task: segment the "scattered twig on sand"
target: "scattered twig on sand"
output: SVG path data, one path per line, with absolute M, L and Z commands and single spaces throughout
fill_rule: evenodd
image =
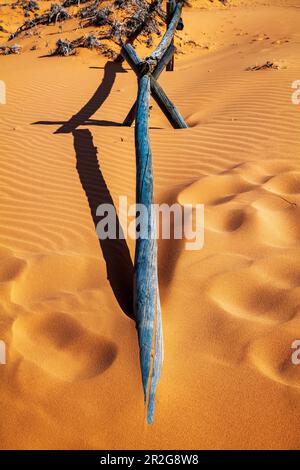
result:
M 258 71 L 262 70 L 271 69 L 277 70 L 279 69 L 279 65 L 274 63 L 274 62 L 267 61 L 267 62 L 261 65 L 257 65 L 248 67 L 247 66 L 246 71 Z
M 37 1 L 33 0 L 29 0 L 27 1 L 23 1 L 22 3 L 22 7 L 24 11 L 29 12 L 34 12 L 40 9 L 39 5 L 38 5 Z
M 78 5 L 86 3 L 90 0 L 64 0 L 63 3 L 63 7 L 76 6 L 80 6 Z
M 98 51 L 105 56 L 111 59 L 116 59 L 117 55 L 114 51 L 104 44 L 100 42 L 100 41 L 95 35 L 91 34 L 86 36 L 83 36 L 72 41 L 67 40 L 59 39 L 56 44 L 56 48 L 51 55 L 69 56 L 75 54 L 77 48 L 83 48 L 94 49 Z
M 278 195 L 277 195 L 280 199 L 289 204 L 293 207 L 297 207 L 297 203 L 293 202 L 290 201 L 282 196 Z
M 101 40 L 107 39 L 113 41 L 116 45 L 121 46 L 127 42 L 131 43 L 140 35 L 145 36 L 141 38 L 149 48 L 153 43 L 153 34 L 161 36 L 161 28 L 165 23 L 165 14 L 162 8 L 162 0 L 114 0 L 103 8 L 102 4 L 102 0 L 63 0 L 63 3 L 53 3 L 48 11 L 39 16 L 35 13 L 33 17 L 29 19 L 14 32 L 10 35 L 9 40 L 11 40 L 22 33 L 27 31 L 40 25 L 46 25 L 64 21 L 76 16 L 80 18 L 80 27 L 91 26 L 99 28 L 96 39 Z M 56 49 L 54 53 L 62 56 L 73 54 L 76 47 L 90 47 L 82 44 L 82 37 L 73 41 L 59 40 L 56 46 Z M 112 49 L 100 43 L 100 45 L 92 47 L 101 49 L 101 52 L 110 58 L 121 58 Z M 34 12 L 37 4 L 35 0 L 21 0 L 17 5 L 26 5 L 27 11 Z M 88 4 L 80 9 L 75 13 L 69 14 L 67 8 L 73 5 L 80 5 L 80 2 Z M 120 15 L 116 14 L 118 10 L 124 10 Z
M 9 40 L 11 40 L 23 32 L 28 30 L 38 25 L 42 25 L 59 22 L 71 18 L 71 16 L 65 8 L 60 4 L 55 3 L 51 5 L 51 8 L 46 13 L 42 15 L 27 21 L 21 26 L 17 30 L 16 32 L 10 35 Z
M 66 39 L 65 40 L 59 39 L 56 44 L 56 48 L 54 52 L 53 51 L 53 55 L 65 56 L 69 56 L 75 53 L 75 51 L 73 47 L 71 42 Z
M 6 46 L 0 46 L 0 55 L 1 55 L 20 54 L 21 50 L 22 49 L 20 45 L 16 44 L 15 44 L 11 46 L 4 45 Z
M 80 10 L 79 15 L 82 19 L 81 26 L 107 26 L 110 28 L 109 35 L 112 40 L 119 44 L 131 38 L 135 38 L 142 33 L 149 35 L 156 33 L 160 36 L 161 19 L 164 15 L 161 5 L 161 0 L 152 0 L 150 4 L 144 0 L 116 0 L 113 5 L 108 6 L 99 9 L 99 0 L 96 0 L 93 4 Z M 114 15 L 117 9 L 126 9 L 127 14 L 122 21 L 118 21 Z

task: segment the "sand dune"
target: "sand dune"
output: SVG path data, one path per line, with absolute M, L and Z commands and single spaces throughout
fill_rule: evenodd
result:
M 208 2 L 191 2 L 200 8 L 185 9 L 185 29 L 177 40 L 180 48 L 174 74 L 164 73 L 159 80 L 191 126 L 186 130 L 173 131 L 155 103 L 150 115 L 156 202 L 205 203 L 205 245 L 201 251 L 186 251 L 181 240 L 159 240 L 159 266 L 165 342 L 165 361 L 158 393 L 154 426 L 146 426 L 134 322 L 128 317 L 131 302 L 133 241 L 117 245 L 99 245 L 91 212 L 98 202 L 110 200 L 117 205 L 119 195 L 127 195 L 130 205 L 135 199 L 134 129 L 119 127 L 136 97 L 136 81 L 126 65 L 119 66 L 88 50 L 68 58 L 44 57 L 60 34 L 52 25 L 37 50 L 30 50 L 35 37 L 20 38 L 25 51 L 19 56 L 0 57 L 0 78 L 7 84 L 7 104 L 0 107 L 1 152 L 0 157 L 0 336 L 8 345 L 8 364 L 0 367 L 1 419 L 1 448 L 117 449 L 124 448 L 244 448 L 299 448 L 300 367 L 291 364 L 292 342 L 299 338 L 300 270 L 300 142 L 299 137 L 300 107 L 291 104 L 292 82 L 300 78 L 299 47 L 300 1 L 232 1 L 230 8 Z M 272 61 L 280 68 L 246 72 L 246 68 Z
M 117 348 L 115 344 L 105 339 L 91 334 L 67 314 L 52 312 L 50 314 L 40 315 L 28 315 L 17 319 L 13 325 L 13 346 L 21 355 L 26 360 L 30 361 L 42 369 L 47 373 L 64 381 L 72 381 L 88 379 L 102 373 L 113 361 L 117 352 Z

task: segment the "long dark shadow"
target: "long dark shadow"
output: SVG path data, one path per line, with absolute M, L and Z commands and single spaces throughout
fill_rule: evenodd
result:
M 90 125 L 102 127 L 122 127 L 122 123 L 119 123 L 114 121 L 104 120 L 99 120 L 89 119 L 79 125 L 82 126 L 90 126 Z M 31 124 L 34 125 L 46 125 L 50 126 L 51 125 L 55 125 L 55 126 L 59 125 L 63 127 L 69 124 L 69 121 L 65 122 L 66 121 L 48 121 L 40 120 L 42 121 L 37 121 Z M 62 133 L 62 131 L 58 132 L 58 130 L 54 132 L 56 133 Z
M 90 99 L 79 112 L 74 115 L 70 120 L 62 125 L 55 133 L 70 133 L 74 131 L 77 127 L 85 123 L 102 105 L 110 94 L 112 88 L 116 78 L 116 73 L 126 73 L 126 70 L 123 68 L 121 63 L 116 62 L 108 61 L 104 68 L 104 75 L 101 83 L 97 89 L 94 94 Z
M 72 132 L 74 139 L 74 147 L 76 155 L 77 164 L 76 166 L 82 187 L 86 194 L 95 228 L 101 219 L 96 213 L 98 206 L 102 204 L 109 204 L 114 206 L 113 200 L 111 196 L 98 163 L 97 152 L 97 147 L 94 146 L 91 132 L 87 129 L 79 129 Z M 126 315 L 133 319 L 133 283 L 134 269 L 129 250 L 125 239 L 108 239 L 99 239 L 100 246 L 106 263 L 107 272 L 107 276 L 115 296 L 120 306 Z M 119 234 L 120 226 L 118 217 L 116 217 L 116 233 Z
M 101 218 L 95 215 L 100 204 L 110 204 L 114 206 L 113 201 L 99 166 L 97 155 L 97 149 L 94 145 L 92 135 L 89 129 L 77 129 L 78 126 L 92 125 L 103 126 L 120 126 L 121 124 L 110 121 L 99 121 L 90 118 L 99 109 L 108 97 L 115 81 L 117 73 L 127 73 L 120 63 L 108 61 L 104 68 L 104 75 L 101 83 L 91 98 L 69 121 L 40 121 L 32 124 L 53 125 L 61 125 L 54 133 L 72 133 L 74 140 L 74 146 L 77 162 L 76 166 L 82 187 L 87 197 L 95 229 Z M 133 319 L 133 283 L 134 269 L 127 244 L 124 239 L 98 239 L 106 263 L 107 277 L 116 298 L 121 308 L 126 315 Z M 121 229 L 118 218 L 116 218 L 117 225 L 116 230 L 118 234 Z

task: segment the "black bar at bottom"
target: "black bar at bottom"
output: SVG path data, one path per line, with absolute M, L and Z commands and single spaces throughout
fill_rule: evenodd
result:
M 93 468 L 100 468 L 104 466 L 120 466 L 124 468 L 138 468 L 143 467 L 147 468 L 148 465 L 182 465 L 195 467 L 200 466 L 204 469 L 206 464 L 209 465 L 213 464 L 218 465 L 223 468 L 228 464 L 237 465 L 240 469 L 240 465 L 247 463 L 247 465 L 262 464 L 265 462 L 269 464 L 276 460 L 277 465 L 281 463 L 286 467 L 300 462 L 300 454 L 296 451 L 202 451 L 184 450 L 154 451 L 141 450 L 137 451 L 122 451 L 95 450 L 91 451 L 0 451 L 0 464 L 1 468 L 7 468 L 2 465 L 7 464 L 15 463 L 23 467 L 27 464 L 42 466 L 59 464 L 72 465 L 72 467 Z

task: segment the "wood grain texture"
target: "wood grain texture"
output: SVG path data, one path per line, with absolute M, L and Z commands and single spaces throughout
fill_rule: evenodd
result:
M 172 42 L 178 24 L 180 20 L 183 4 L 182 2 L 179 2 L 176 7 L 173 16 L 163 37 L 161 41 L 157 47 L 147 59 L 147 61 L 151 61 L 158 62 L 162 57 Z
M 160 376 L 163 357 L 161 311 L 158 284 L 156 227 L 155 214 L 153 208 L 153 184 L 152 161 L 148 125 L 150 90 L 150 77 L 145 75 L 138 80 L 137 114 L 135 132 L 136 156 L 136 202 L 147 209 L 147 215 L 144 211 L 139 225 L 144 234 L 137 238 L 135 257 L 135 278 L 134 282 L 135 300 L 135 316 L 137 324 L 140 353 L 140 361 L 145 402 L 148 407 L 147 420 L 150 425 L 153 421 L 156 389 Z
M 152 93 L 155 100 L 169 120 L 174 128 L 184 128 L 188 127 L 182 117 L 156 80 L 173 57 L 174 53 L 174 34 L 180 18 L 183 3 L 179 3 L 168 25 L 167 31 L 158 47 L 146 61 L 141 61 L 135 49 L 129 44 L 123 46 L 121 53 L 138 76 L 138 99 L 129 112 L 124 122 L 125 125 L 131 125 L 136 114 L 135 140 L 136 156 L 136 202 L 139 215 L 135 257 L 134 296 L 134 310 L 138 333 L 141 371 L 145 403 L 147 407 L 147 422 L 152 425 L 154 417 L 156 389 L 160 378 L 163 359 L 163 341 L 161 311 L 158 281 L 156 227 L 155 212 L 153 208 L 153 182 L 152 159 L 149 135 L 149 111 L 150 93 Z
M 171 0 L 167 1 L 167 29 L 169 25 L 176 7 L 176 1 L 174 0 Z M 174 71 L 174 56 L 172 56 L 166 67 L 166 71 Z M 174 36 L 171 43 L 171 45 L 174 45 Z

